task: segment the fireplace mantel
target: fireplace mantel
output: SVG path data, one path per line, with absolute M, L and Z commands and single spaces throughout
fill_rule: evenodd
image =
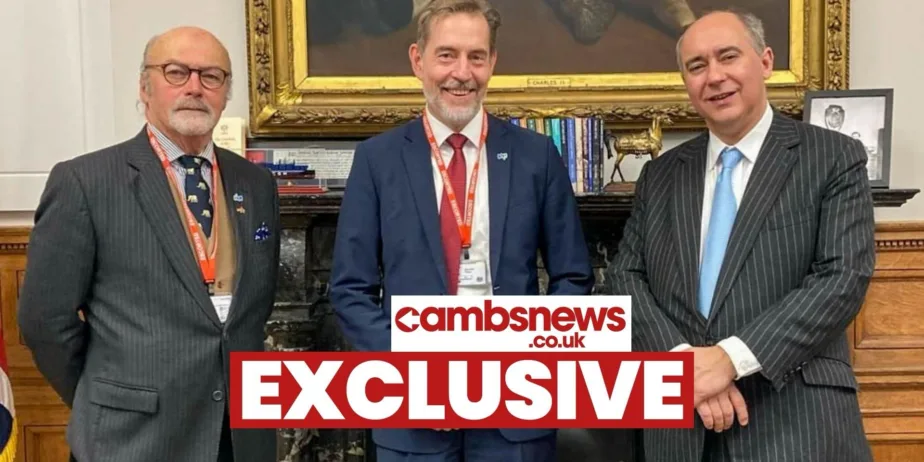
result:
M 634 192 L 615 192 L 606 193 L 578 194 L 577 199 L 582 216 L 597 216 L 602 215 L 617 218 L 626 218 L 631 210 L 634 197 Z M 282 215 L 323 215 L 339 213 L 342 192 L 337 191 L 320 194 L 308 195 L 287 195 L 280 198 Z M 917 194 L 920 189 L 873 189 L 874 205 L 877 207 L 900 207 Z

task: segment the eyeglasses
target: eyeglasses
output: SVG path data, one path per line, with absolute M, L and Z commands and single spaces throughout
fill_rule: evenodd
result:
M 231 74 L 221 68 L 213 67 L 199 69 L 190 67 L 183 64 L 175 63 L 167 63 L 156 65 L 145 65 L 144 69 L 153 68 L 160 69 L 163 74 L 166 81 L 172 85 L 179 86 L 184 85 L 189 79 L 191 74 L 195 72 L 199 74 L 200 81 L 205 88 L 213 90 L 220 88 Z

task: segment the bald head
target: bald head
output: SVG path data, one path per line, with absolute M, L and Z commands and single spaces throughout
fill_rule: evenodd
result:
M 165 134 L 175 143 L 187 146 L 190 152 L 197 152 L 208 140 L 230 97 L 231 79 L 231 64 L 229 54 L 224 45 L 209 31 L 196 27 L 184 26 L 170 29 L 150 39 L 144 49 L 139 86 L 139 95 L 144 106 L 147 120 Z
M 177 58 L 177 55 L 195 53 L 199 55 L 201 59 L 207 59 L 211 61 L 210 65 L 216 65 L 230 73 L 231 67 L 230 56 L 225 46 L 210 32 L 202 28 L 191 26 L 181 26 L 166 31 L 151 38 L 144 48 L 141 71 L 145 72 L 146 66 L 153 64 L 160 64 Z

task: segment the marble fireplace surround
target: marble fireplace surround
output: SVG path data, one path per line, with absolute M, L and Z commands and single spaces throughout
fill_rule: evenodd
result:
M 330 271 L 337 216 L 341 197 L 338 192 L 323 195 L 282 197 L 281 265 L 275 310 L 267 326 L 267 348 L 271 350 L 294 351 L 337 351 L 349 349 L 342 337 L 327 296 L 327 284 Z M 279 431 L 279 462 L 371 462 L 375 460 L 375 451 L 367 430 L 357 429 L 334 430 L 284 429 Z M 633 193 L 615 193 L 579 196 L 578 201 L 594 270 L 597 277 L 596 292 L 601 287 L 603 271 L 620 238 L 632 204 Z M 583 461 L 632 462 L 640 460 L 636 450 L 637 431 L 611 429 L 568 429 L 559 431 L 559 461 Z M 876 207 L 899 207 L 916 194 L 919 190 L 875 190 L 874 196 Z M 540 269 L 540 283 L 544 292 L 544 272 Z

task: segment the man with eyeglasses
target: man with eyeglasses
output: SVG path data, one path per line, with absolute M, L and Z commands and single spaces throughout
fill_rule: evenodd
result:
M 229 352 L 264 350 L 264 326 L 273 306 L 279 255 L 279 214 L 276 184 L 271 172 L 211 143 L 212 132 L 228 100 L 231 83 L 230 62 L 227 50 L 212 34 L 199 28 L 181 27 L 154 37 L 145 48 L 138 87 L 147 122 L 133 139 L 58 164 L 51 170 L 35 216 L 18 316 L 21 332 L 38 368 L 72 412 L 67 435 L 72 452 L 71 460 L 100 462 L 227 461 L 275 461 L 276 439 L 274 430 L 230 430 L 228 406 Z

